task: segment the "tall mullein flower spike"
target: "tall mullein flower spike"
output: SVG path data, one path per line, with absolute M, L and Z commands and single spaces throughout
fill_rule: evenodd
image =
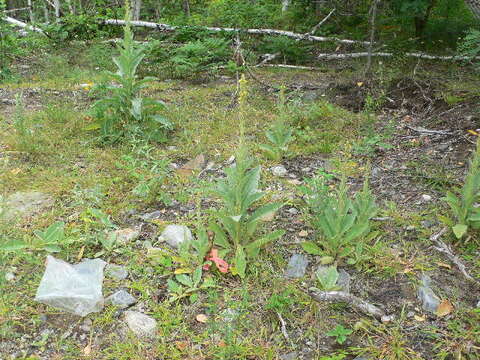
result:
M 248 93 L 248 83 L 243 73 L 239 82 L 239 113 L 238 111 L 239 128 L 240 132 L 239 137 L 239 147 L 237 153 L 237 158 L 241 161 L 246 157 L 245 132 L 245 116 L 246 108 Z

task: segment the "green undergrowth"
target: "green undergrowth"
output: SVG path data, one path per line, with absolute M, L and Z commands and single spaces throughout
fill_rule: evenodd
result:
M 448 294 L 459 310 L 455 317 L 422 322 L 402 314 L 393 323 L 382 324 L 353 312 L 344 304 L 317 304 L 305 292 L 317 283 L 314 274 L 319 257 L 312 257 L 306 276 L 298 280 L 284 279 L 283 271 L 292 252 L 302 252 L 301 241 L 315 242 L 331 256 L 367 286 L 371 280 L 386 285 L 399 283 L 414 292 L 419 272 L 437 270 L 444 258 L 429 255 L 431 229 L 421 225 L 424 220 L 436 220 L 437 204 L 426 205 L 420 210 L 398 205 L 377 195 L 374 181 L 361 192 L 364 176 L 379 150 L 388 151 L 395 134 L 395 124 L 386 124 L 386 132 L 376 134 L 376 108 L 354 113 L 325 97 L 307 103 L 297 93 L 288 93 L 285 109 L 279 109 L 278 93 L 265 91 L 253 80 L 248 80 L 250 92 L 239 106 L 235 78 L 218 78 L 200 85 L 180 80 L 154 81 L 141 94 L 166 102 L 165 114 L 174 126 L 164 144 L 151 143 L 138 135 L 116 145 L 100 144 L 94 132 L 86 130 L 92 122 L 87 110 L 96 95 L 89 88 L 104 79 L 100 69 L 107 69 L 113 49 L 96 43 L 75 55 L 75 47 L 62 59 L 59 55 L 64 49 L 54 50 L 50 61 L 37 60 L 20 79 L 4 86 L 15 103 L 0 110 L 0 195 L 5 196 L 18 191 L 42 191 L 55 197 L 55 205 L 33 218 L 15 223 L 0 221 L 0 243 L 18 241 L 28 245 L 20 251 L 0 251 L 0 340 L 17 343 L 24 334 L 36 334 L 31 341 L 34 354 L 48 348 L 63 358 L 75 359 L 85 355 L 85 344 L 62 336 L 69 324 L 78 324 L 81 320 L 32 301 L 43 271 L 45 257 L 53 248 L 38 245 L 38 240 L 53 223 L 64 222 L 60 251 L 54 255 L 72 263 L 97 255 L 110 262 L 125 265 L 131 274 L 127 282 L 104 279 L 104 294 L 125 286 L 144 306 L 147 313 L 158 321 L 158 342 L 141 342 L 131 334 L 118 335 L 119 313 L 112 305 L 88 317 L 94 321 L 88 341 L 98 335 L 99 343 L 92 343 L 90 359 L 272 359 L 308 346 L 314 359 L 351 359 L 363 353 L 374 358 L 398 360 L 425 358 L 410 329 L 415 329 L 437 359 L 448 359 L 448 353 L 473 354 L 479 330 L 473 319 L 479 316 L 476 310 L 466 309 L 459 294 Z M 244 247 L 272 233 L 283 237 L 251 251 L 241 277 L 218 272 L 211 259 L 201 278 L 212 277 L 216 285 L 202 288 L 195 298 L 172 299 L 166 279 L 189 283 L 173 272 L 202 264 L 203 259 L 162 256 L 153 257 L 143 245 L 154 242 L 168 223 L 186 224 L 195 232 L 224 216 L 222 226 L 238 216 L 232 209 L 222 209 L 220 200 L 212 194 L 212 185 L 235 170 L 184 176 L 176 169 L 201 153 L 222 170 L 231 165 L 225 163 L 236 151 L 239 141 L 239 110 L 243 119 L 245 143 L 250 150 L 253 186 L 248 193 L 259 197 L 259 189 L 266 195 L 247 204 L 241 215 L 250 220 L 254 210 L 269 204 L 284 204 L 273 219 L 263 219 L 247 242 L 238 241 L 235 232 L 229 232 L 225 250 Z M 291 178 L 274 177 L 268 168 L 282 163 L 297 174 L 297 180 L 305 183 L 302 160 L 328 157 L 329 167 L 311 170 L 328 180 L 322 184 L 323 203 L 336 212 L 338 202 L 349 202 L 343 215 L 350 220 L 351 209 L 361 207 L 354 194 L 362 194 L 371 206 L 370 188 L 378 207 L 364 215 L 366 227 L 343 242 L 343 233 L 335 237 L 330 248 L 322 246 L 322 224 L 312 223 L 304 196 Z M 445 191 L 457 179 L 422 159 L 406 164 L 405 174 L 436 191 Z M 141 214 L 159 209 L 163 217 L 144 223 L 140 241 L 123 246 L 113 246 L 104 232 L 133 225 Z M 258 145 L 265 144 L 280 115 L 293 140 L 271 158 Z M 311 73 L 277 70 L 258 70 L 258 76 L 279 86 L 297 79 L 308 82 L 314 77 Z M 469 242 L 458 248 L 474 274 L 479 274 L 477 248 Z M 35 336 L 46 326 L 41 314 L 59 330 L 44 338 Z M 383 287 L 360 289 L 362 297 L 374 296 Z M 330 198 L 343 175 L 345 180 L 336 199 Z M 284 216 L 291 206 L 300 209 L 297 217 Z M 163 74 L 147 74 L 150 64 L 139 69 L 142 76 Z M 7 271 L 15 275 L 14 282 L 5 281 Z M 351 68 L 340 74 L 352 81 Z M 195 320 L 200 313 L 207 316 L 206 323 Z M 392 301 L 378 296 L 374 302 Z M 283 335 L 282 320 L 290 337 Z M 340 76 L 327 72 L 316 76 Z M 390 291 L 398 297 L 399 288 L 394 288 Z M 318 212 L 318 223 L 325 216 Z M 387 218 L 378 222 L 373 216 Z M 299 230 L 308 230 L 305 238 Z

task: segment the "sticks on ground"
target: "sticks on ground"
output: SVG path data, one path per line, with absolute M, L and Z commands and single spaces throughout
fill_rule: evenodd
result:
M 21 28 L 32 31 L 38 32 L 44 34 L 44 33 L 41 29 L 34 26 L 32 26 L 23 22 L 7 16 L 5 17 L 5 21 L 14 25 Z
M 359 311 L 376 318 L 380 320 L 386 316 L 385 312 L 378 307 L 362 299 L 348 293 L 341 291 L 316 291 L 310 290 L 309 294 L 313 299 L 319 302 L 344 302 L 348 304 L 352 307 Z
M 299 40 L 302 40 L 316 42 L 334 42 L 351 45 L 357 44 L 367 46 L 369 42 L 345 39 L 341 39 L 334 37 L 326 37 L 310 35 L 309 33 L 305 34 L 301 34 L 283 30 L 269 29 L 238 29 L 232 28 L 210 27 L 202 27 L 203 29 L 214 32 L 241 32 L 250 34 L 271 35 L 285 36 Z M 165 24 L 143 21 L 131 21 L 132 26 L 145 27 L 155 29 L 165 32 L 172 32 L 182 27 Z M 125 21 L 116 19 L 107 19 L 102 22 L 109 25 L 125 25 Z
M 476 284 L 476 285 L 480 285 L 468 272 L 465 265 L 454 253 L 450 246 L 449 246 L 439 239 L 447 230 L 447 228 L 443 228 L 442 230 L 435 234 L 433 234 L 429 239 L 437 245 L 437 247 L 433 247 L 438 251 L 444 253 L 451 262 L 454 263 L 466 279 Z
M 471 60 L 471 58 L 463 56 L 439 56 L 431 55 L 423 53 L 405 53 L 404 56 L 409 57 L 431 60 L 459 61 Z M 318 54 L 317 58 L 322 59 L 346 59 L 355 58 L 368 57 L 370 53 L 366 52 L 359 52 L 355 53 L 337 54 L 328 53 L 324 53 Z M 372 57 L 391 57 L 395 55 L 395 54 L 388 52 L 376 52 L 371 54 Z M 475 57 L 476 60 L 480 59 L 480 57 Z
M 423 129 L 425 128 L 416 127 L 406 126 L 406 128 L 419 133 L 430 135 L 453 135 L 454 133 L 447 131 L 439 130 Z

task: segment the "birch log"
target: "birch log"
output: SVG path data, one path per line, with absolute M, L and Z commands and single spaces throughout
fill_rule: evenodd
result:
M 269 29 L 238 29 L 232 28 L 210 27 L 203 27 L 203 29 L 214 32 L 242 32 L 250 34 L 284 36 L 300 40 L 316 42 L 334 42 L 351 45 L 359 44 L 360 45 L 368 46 L 369 42 L 346 39 L 341 39 L 334 37 L 328 37 L 316 36 L 308 34 L 301 34 L 283 30 Z M 145 27 L 150 28 L 165 32 L 173 32 L 182 27 L 159 23 L 143 21 L 131 21 L 132 26 Z M 122 26 L 125 25 L 125 21 L 116 19 L 108 19 L 103 21 L 104 24 L 113 25 L 118 25 Z
M 4 18 L 6 22 L 7 22 L 21 28 L 32 31 L 38 32 L 44 34 L 44 32 L 40 29 L 34 26 L 32 26 L 23 22 L 7 16 L 7 17 Z
M 405 53 L 404 56 L 409 57 L 431 60 L 461 61 L 470 60 L 472 59 L 470 57 L 460 56 L 439 56 L 422 53 Z M 318 54 L 317 57 L 319 59 L 348 59 L 355 58 L 368 57 L 370 53 L 366 52 L 360 52 L 356 53 L 347 53 L 343 54 L 325 53 Z M 395 54 L 387 52 L 378 52 L 370 54 L 373 57 L 390 57 L 395 56 Z M 476 59 L 480 59 L 480 56 L 473 58 Z

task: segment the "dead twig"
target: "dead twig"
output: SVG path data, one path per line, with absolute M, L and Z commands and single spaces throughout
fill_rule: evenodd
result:
M 277 315 L 281 324 L 281 331 L 286 340 L 293 346 L 294 345 L 290 338 L 286 329 L 286 323 L 282 316 L 278 311 L 277 314 Z
M 466 279 L 472 282 L 478 286 L 479 284 L 468 272 L 465 265 L 454 253 L 450 246 L 443 242 L 440 238 L 447 230 L 447 228 L 444 228 L 437 233 L 430 236 L 430 240 L 435 243 L 439 247 L 433 247 L 438 251 L 445 254 L 450 261 L 455 264 L 460 271 Z
M 423 134 L 436 135 L 453 135 L 454 133 L 452 132 L 440 130 L 434 130 L 426 129 L 418 127 L 414 127 L 406 125 L 405 127 L 413 131 L 418 132 Z
M 348 304 L 353 308 L 368 315 L 372 316 L 380 320 L 386 316 L 385 312 L 378 307 L 362 299 L 348 293 L 341 291 L 321 291 L 317 289 L 311 289 L 308 293 L 315 301 L 320 302 L 344 302 Z
M 327 16 L 316 25 L 315 25 L 309 33 L 306 34 L 308 35 L 314 35 L 315 32 L 325 23 L 336 10 L 336 8 L 334 8 Z

